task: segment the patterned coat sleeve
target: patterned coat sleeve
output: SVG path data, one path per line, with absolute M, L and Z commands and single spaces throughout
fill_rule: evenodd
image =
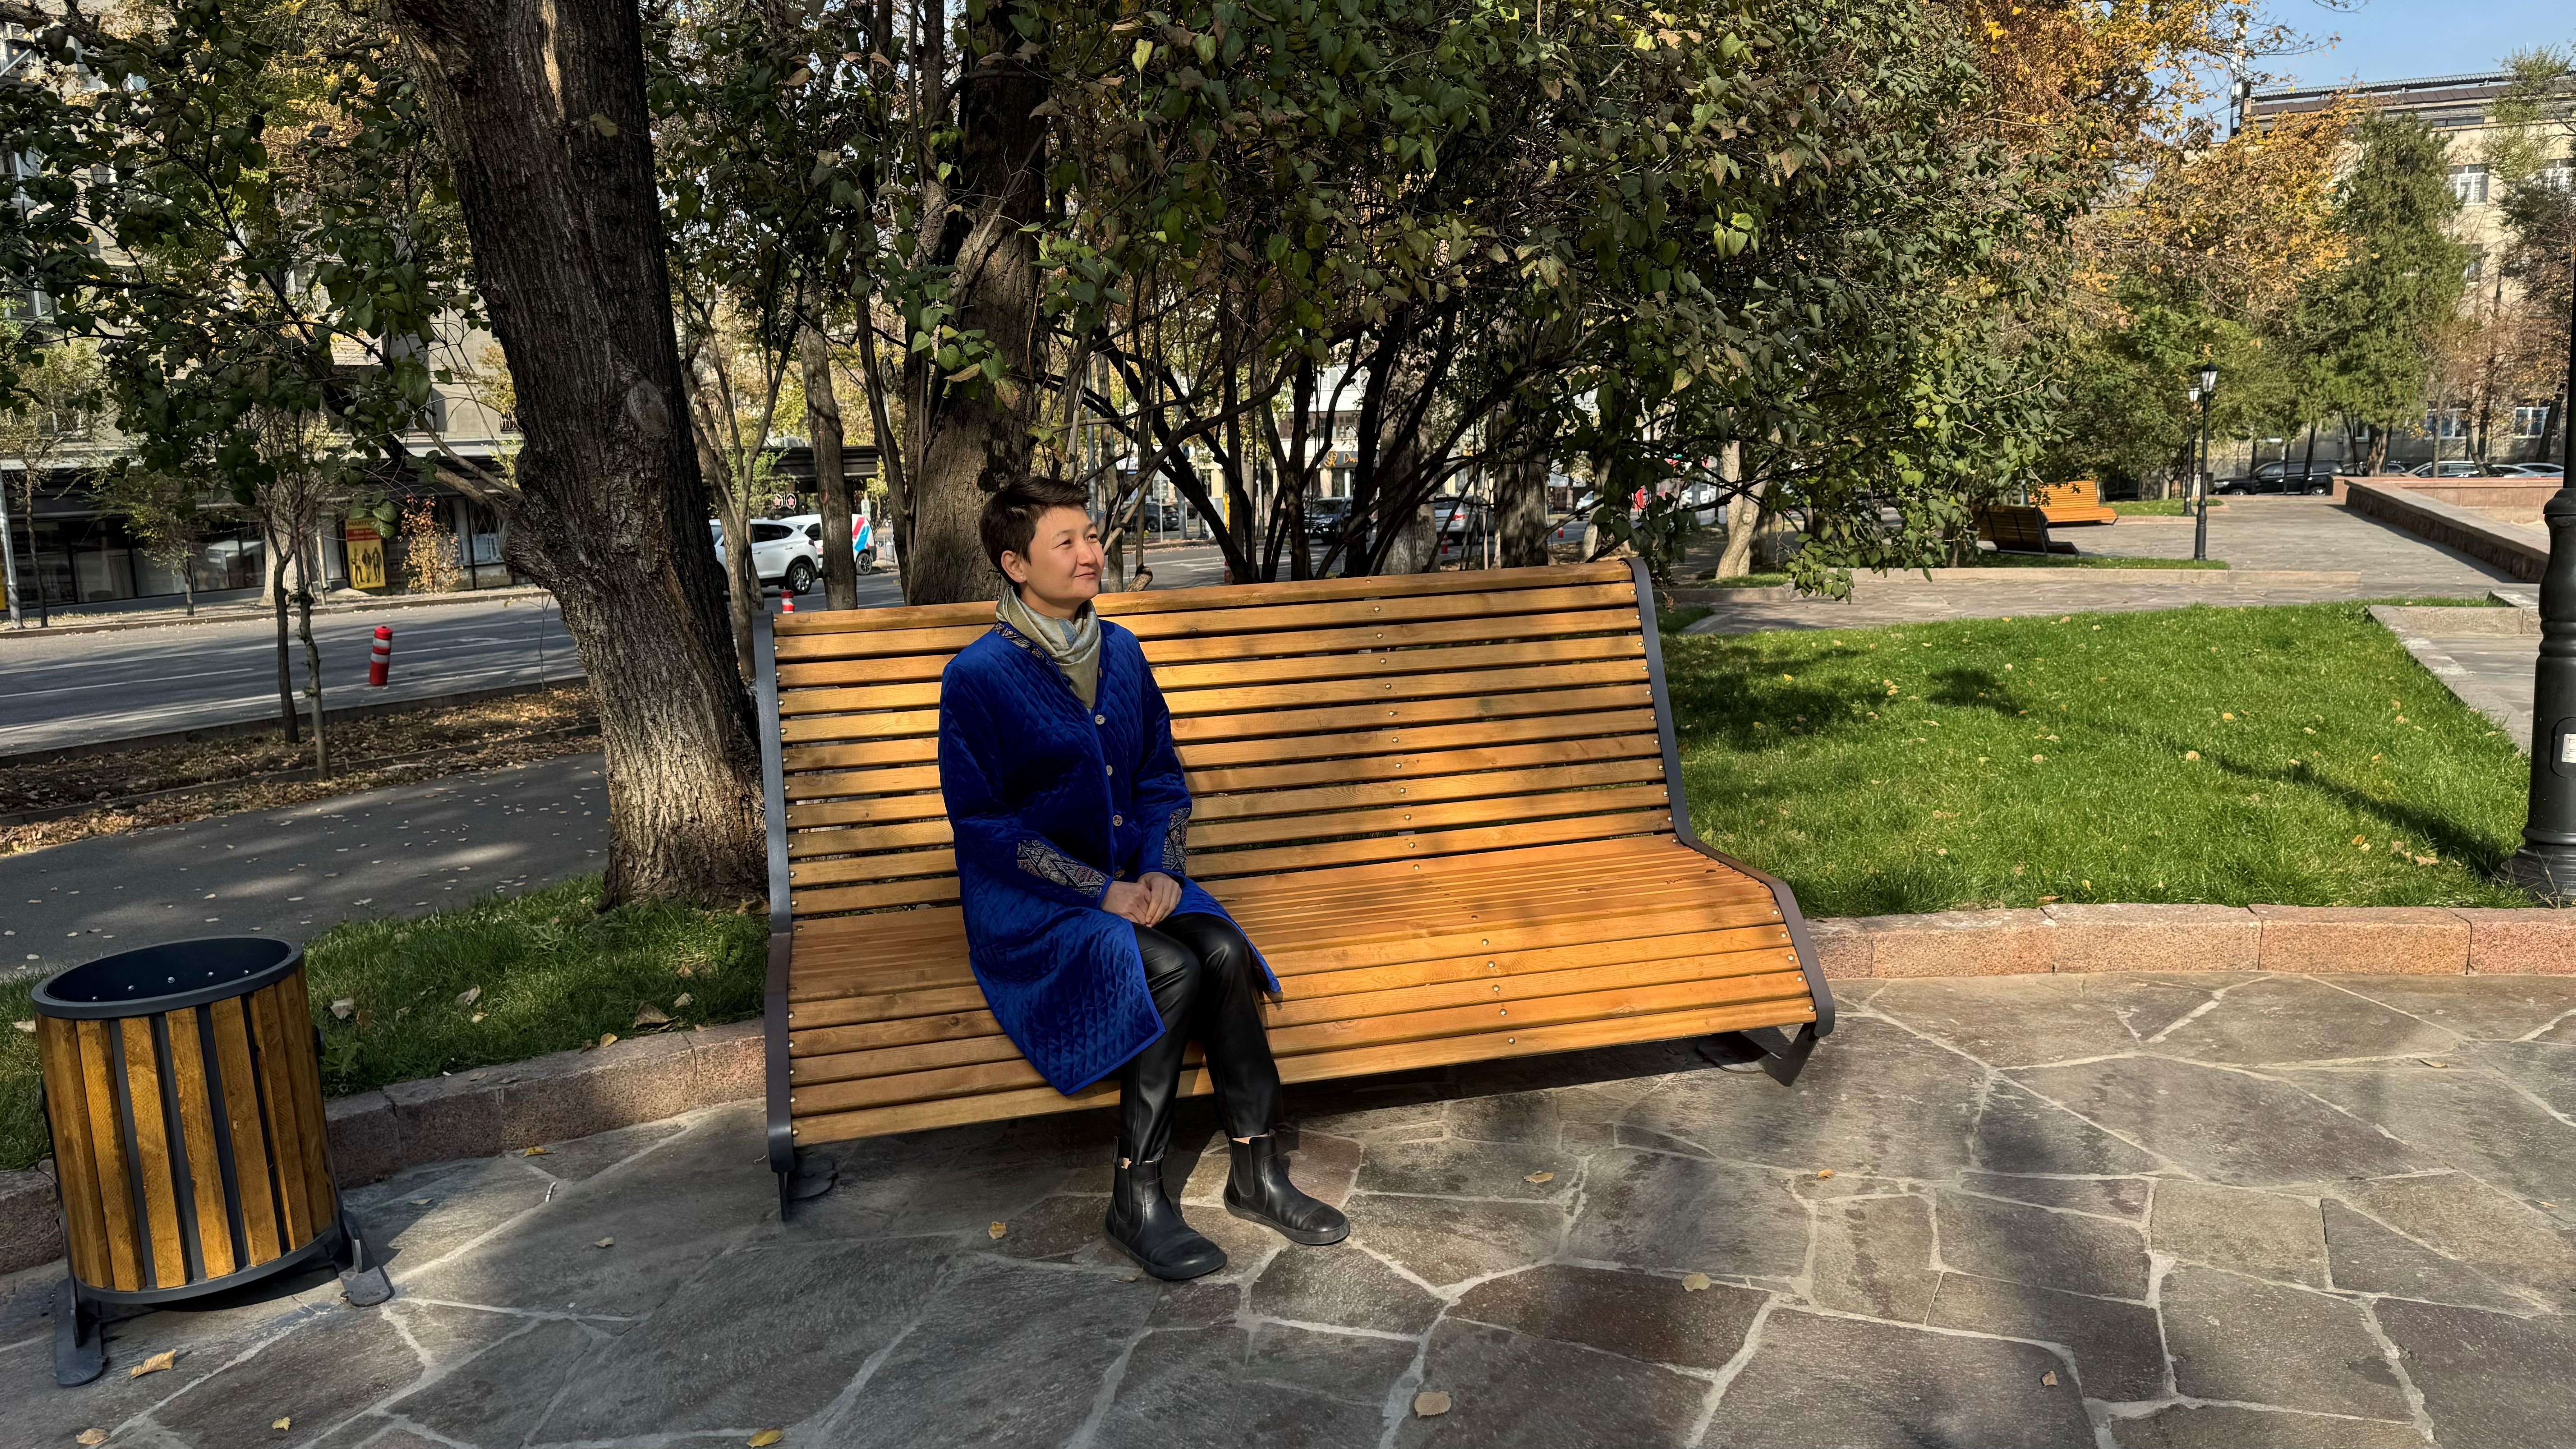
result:
M 1022 885 L 1041 896 L 1067 904 L 1098 907 L 1110 882 L 1109 874 L 1081 860 L 1026 823 L 999 791 L 1001 739 L 981 690 L 957 687 L 953 682 L 941 691 L 939 762 L 941 786 L 952 829 L 955 852 L 998 874 L 1017 873 Z
M 1179 880 L 1187 878 L 1187 833 L 1193 805 L 1174 743 L 1168 708 L 1148 666 L 1144 671 L 1140 697 L 1141 758 L 1135 773 L 1134 814 L 1141 827 L 1125 845 L 1121 865 L 1134 878 L 1148 871 L 1159 871 Z

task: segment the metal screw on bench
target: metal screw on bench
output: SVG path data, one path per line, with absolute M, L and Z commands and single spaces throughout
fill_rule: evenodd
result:
M 2197 372 L 2198 386 L 2190 393 L 2200 408 L 2198 459 L 2193 484 L 2196 499 L 2194 561 L 2205 561 L 2209 466 L 2209 408 L 2217 377 L 2215 364 L 2204 362 Z
M 2542 511 L 2550 534 L 2550 550 L 2540 589 L 2539 611 L 2543 635 L 2535 668 L 2531 781 L 2523 844 L 2502 869 L 2505 879 L 2546 900 L 2559 901 L 2576 895 L 2576 490 L 2576 476 L 2562 476 L 2562 485 Z M 2562 465 L 2565 475 L 2576 475 L 2576 428 L 2561 417 Z M 2576 383 L 2576 325 L 2570 325 L 2568 378 Z

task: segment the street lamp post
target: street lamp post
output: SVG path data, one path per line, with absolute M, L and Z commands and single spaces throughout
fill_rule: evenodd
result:
M 2206 561 L 2206 548 L 2209 463 L 2209 408 L 2217 377 L 2215 364 L 2204 363 L 2198 370 L 2195 394 L 2200 408 L 2199 458 L 2194 483 L 2197 501 L 2194 552 L 2194 561 Z
M 2535 673 L 2530 792 L 2523 844 L 2504 867 L 2505 878 L 2537 896 L 2558 901 L 2576 895 L 2576 427 L 2562 422 L 2562 485 L 2543 510 L 2551 546 L 2540 589 L 2542 637 Z M 2568 379 L 2576 385 L 2576 301 L 2571 301 Z

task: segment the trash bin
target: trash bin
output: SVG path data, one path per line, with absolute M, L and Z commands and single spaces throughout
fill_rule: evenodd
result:
M 341 1262 L 350 1299 L 363 1305 L 391 1295 L 381 1270 L 368 1267 L 358 1232 L 336 1191 L 300 945 L 260 937 L 221 937 L 171 943 L 117 953 L 67 970 L 40 984 L 34 995 L 44 1106 L 52 1142 L 70 1276 L 58 1291 L 56 1369 L 62 1384 L 86 1383 L 105 1367 L 97 1329 L 104 1319 L 207 1297 L 326 1259 Z

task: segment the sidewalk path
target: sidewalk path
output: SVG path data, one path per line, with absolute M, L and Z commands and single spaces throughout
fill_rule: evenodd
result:
M 498 889 L 520 889 L 599 869 L 607 838 L 602 756 L 591 753 L 258 812 L 244 812 L 135 833 L 98 837 L 0 859 L 0 977 L 45 974 L 118 950 L 206 934 L 267 934 L 304 942 L 346 919 L 423 914 Z
M 1347 1208 L 1354 1236 L 1334 1248 L 1298 1248 L 1221 1210 L 1225 1153 L 1200 1098 L 1166 1170 L 1230 1266 L 1189 1285 L 1146 1280 L 1099 1241 L 1113 1136 L 1101 1111 L 839 1145 L 840 1184 L 782 1226 L 751 1102 L 518 1155 L 425 1167 L 352 1195 L 368 1226 L 391 1239 L 392 1304 L 352 1310 L 328 1279 L 232 1309 L 155 1313 L 115 1329 L 103 1380 L 55 1389 L 37 1299 L 48 1269 L 0 1281 L 0 1422 L 30 1446 L 105 1427 L 111 1445 L 718 1446 L 781 1428 L 784 1447 L 1153 1446 L 1873 1446 L 2564 1445 L 2576 1443 L 2576 979 L 2179 974 L 1849 982 L 1842 1024 L 1792 1090 L 1669 1044 L 1291 1089 L 1301 1183 Z M 125 1370 L 166 1349 L 173 1368 L 135 1380 Z M 1422 1391 L 1448 1397 L 1436 1418 L 1414 1411 Z
M 2230 571 L 2340 572 L 2357 578 L 2267 581 L 2251 588 L 2222 574 L 2113 570 L 2000 569 L 1973 580 L 1926 582 L 1920 574 L 1858 575 L 1850 601 L 1806 600 L 1722 604 L 1687 632 L 1730 634 L 1789 628 L 1846 628 L 1947 618 L 2012 617 L 2046 611 L 2128 611 L 2177 607 L 2185 603 L 2272 604 L 2409 597 L 2480 598 L 2493 588 L 2529 589 L 2502 571 L 2362 516 L 2324 498 L 2232 499 L 2209 516 L 2209 555 L 2230 562 Z M 2083 553 L 2130 557 L 2189 558 L 2193 548 L 2193 523 L 2188 519 L 2127 518 L 2114 525 L 2054 530 L 2053 536 L 2076 542 Z

